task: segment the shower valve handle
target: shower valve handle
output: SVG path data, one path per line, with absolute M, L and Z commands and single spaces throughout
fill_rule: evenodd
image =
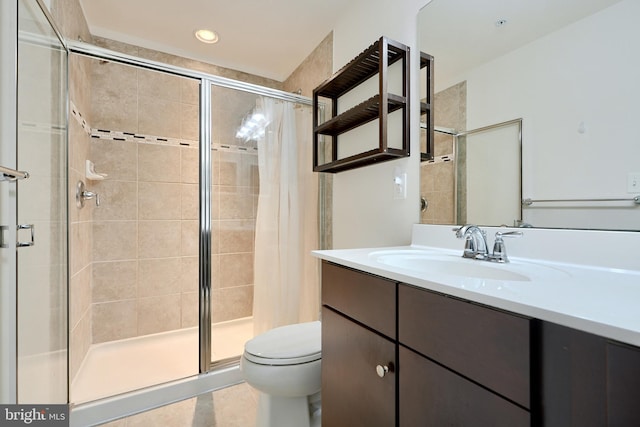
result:
M 99 194 L 94 192 L 88 191 L 83 191 L 81 197 L 86 200 L 95 199 L 96 206 L 100 206 L 100 198 Z
M 100 197 L 98 193 L 87 190 L 83 181 L 78 181 L 76 188 L 76 204 L 78 208 L 84 207 L 85 201 L 88 200 L 95 199 L 96 206 L 100 206 Z

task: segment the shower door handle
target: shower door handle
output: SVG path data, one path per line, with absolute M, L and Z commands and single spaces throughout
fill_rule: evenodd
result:
M 2 225 L 1 227 L 0 225 L 0 248 L 6 248 L 10 246 L 6 243 L 5 242 L 5 230 L 6 232 L 9 228 L 10 227 L 6 225 Z
M 35 244 L 34 235 L 34 231 L 35 229 L 34 224 L 19 224 L 17 227 L 18 232 L 21 230 L 30 230 L 30 241 L 22 242 L 18 241 L 16 244 L 16 247 L 27 247 L 34 246 Z
M 0 181 L 4 181 L 15 182 L 15 181 L 29 178 L 29 173 L 25 171 L 20 171 L 2 166 L 0 166 Z

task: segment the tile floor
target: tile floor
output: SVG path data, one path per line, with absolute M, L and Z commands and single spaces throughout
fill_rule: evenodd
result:
M 196 397 L 132 416 L 104 424 L 104 427 L 254 427 L 257 405 L 257 393 L 245 383 L 237 385 L 213 392 L 201 395 Z

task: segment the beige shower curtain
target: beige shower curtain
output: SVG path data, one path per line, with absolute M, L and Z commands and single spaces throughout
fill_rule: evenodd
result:
M 258 334 L 272 328 L 289 324 L 317 320 L 320 312 L 319 261 L 310 255 L 310 251 L 318 248 L 318 187 L 317 174 L 312 173 L 311 111 L 309 106 L 295 106 L 291 103 L 263 97 L 259 105 L 268 122 L 265 134 L 258 142 L 258 156 L 260 183 L 256 225 L 254 279 L 254 300 L 253 307 L 254 333 Z

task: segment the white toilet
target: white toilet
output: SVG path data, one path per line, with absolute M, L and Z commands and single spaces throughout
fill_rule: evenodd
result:
M 257 427 L 313 427 L 320 426 L 321 351 L 321 322 L 311 322 L 284 326 L 270 330 L 251 339 L 246 344 L 240 367 L 246 382 L 260 392 L 257 413 Z

